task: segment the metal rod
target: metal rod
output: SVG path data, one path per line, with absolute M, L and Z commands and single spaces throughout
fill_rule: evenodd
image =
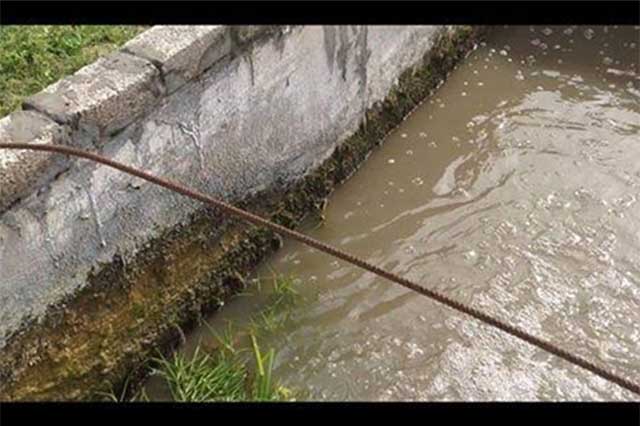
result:
M 380 268 L 366 261 L 299 232 L 292 230 L 212 197 L 182 185 L 150 174 L 146 172 L 117 162 L 97 154 L 66 146 L 49 144 L 0 143 L 0 149 L 14 149 L 52 152 L 87 159 L 113 168 L 145 180 L 186 196 L 216 207 L 227 213 L 245 220 L 259 226 L 263 226 L 283 235 L 299 241 L 308 246 L 312 247 L 364 269 L 474 318 L 486 324 L 490 325 L 591 372 L 640 396 L 640 385 L 631 381 L 596 364 L 518 328 L 493 317 L 475 308 L 466 305 L 436 291 L 423 287 L 418 284 Z

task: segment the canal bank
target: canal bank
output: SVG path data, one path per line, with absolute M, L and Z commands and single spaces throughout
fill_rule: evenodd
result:
M 306 213 L 318 208 L 336 184 L 350 176 L 375 145 L 435 87 L 474 44 L 480 29 L 459 27 L 209 27 L 178 34 L 175 28 L 156 27 L 128 43 L 123 49 L 26 101 L 27 112 L 14 113 L 0 122 L 3 141 L 27 142 L 52 141 L 93 149 L 112 158 L 181 182 L 272 218 L 276 222 L 294 227 Z M 227 219 L 193 202 L 96 165 L 33 153 L 18 156 L 2 153 L 3 172 L 12 186 L 3 186 L 0 235 L 3 288 L 0 373 L 3 378 L 0 393 L 4 399 L 86 399 L 130 377 L 142 376 L 144 363 L 158 347 L 168 348 L 188 326 L 246 285 L 244 278 L 264 257 L 282 243 L 274 234 Z

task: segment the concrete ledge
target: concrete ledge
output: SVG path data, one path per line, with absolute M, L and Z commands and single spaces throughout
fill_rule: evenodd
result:
M 65 158 L 49 153 L 39 152 L 0 150 L 0 213 L 17 200 L 26 196 L 64 169 L 67 162 Z M 17 111 L 10 115 L 0 119 L 0 142 L 4 143 L 59 144 L 67 144 L 69 140 L 69 134 L 68 129 L 37 113 L 29 111 Z
M 133 40 L 125 52 L 116 52 L 59 82 L 24 103 L 51 118 L 44 118 L 35 111 L 20 113 L 71 133 L 67 143 L 95 149 L 105 156 L 179 182 L 232 203 L 243 205 L 288 227 L 294 225 L 339 183 L 353 173 L 375 145 L 438 84 L 472 46 L 477 33 L 469 27 L 421 26 L 354 26 L 266 27 L 254 26 L 177 32 L 172 46 L 169 29 L 154 31 L 173 51 L 149 52 L 152 35 L 140 35 L 148 41 Z M 45 185 L 35 175 L 57 169 L 44 164 L 22 170 L 29 193 L 0 214 L 0 399 L 57 399 L 90 398 L 128 375 L 171 338 L 176 324 L 184 325 L 231 291 L 246 273 L 278 245 L 275 237 L 253 226 L 248 229 L 194 201 L 101 165 L 73 160 L 66 169 Z M 230 55 L 226 53 L 226 31 L 230 40 Z
M 231 38 L 229 28 L 225 26 L 156 26 L 135 38 L 124 45 L 123 50 L 148 60 L 155 64 L 161 71 L 168 93 L 172 93 L 180 87 L 198 75 L 231 52 Z
M 150 109 L 165 92 L 158 69 L 147 60 L 122 52 L 115 52 L 83 68 L 74 74 L 59 81 L 48 87 L 41 92 L 28 98 L 23 105 L 25 110 L 34 109 L 50 117 L 57 122 L 85 132 L 92 138 L 94 143 L 102 144 L 106 137 L 121 130 Z

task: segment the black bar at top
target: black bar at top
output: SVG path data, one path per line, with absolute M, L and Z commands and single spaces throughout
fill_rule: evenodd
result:
M 79 2 L 75 1 L 16 1 L 2 0 L 0 4 L 0 23 L 4 25 L 11 24 L 134 24 L 143 25 L 166 24 L 272 24 L 276 25 L 297 24 L 458 24 L 494 25 L 501 24 L 524 25 L 549 24 L 582 24 L 587 25 L 610 24 L 640 25 L 640 2 L 636 0 L 626 1 L 414 1 L 407 2 L 359 1 L 308 1 L 292 2 L 244 1 L 222 2 L 215 1 L 179 2 L 120 1 L 116 2 L 96 1 Z

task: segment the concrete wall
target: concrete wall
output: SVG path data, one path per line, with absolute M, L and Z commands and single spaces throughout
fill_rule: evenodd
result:
M 280 191 L 307 174 L 329 157 L 339 143 L 356 132 L 367 110 L 385 98 L 404 71 L 417 65 L 444 33 L 452 34 L 460 29 L 433 26 L 267 27 L 244 26 L 158 27 L 151 29 L 127 43 L 121 50 L 101 59 L 26 100 L 24 109 L 0 120 L 0 141 L 63 143 L 97 151 L 116 160 L 183 183 L 226 200 L 239 201 L 262 191 Z M 125 263 L 166 231 L 190 224 L 190 217 L 203 207 L 196 202 L 92 162 L 33 152 L 0 151 L 0 350 L 46 316 L 53 306 L 62 306 L 92 282 L 88 278 L 118 259 Z

